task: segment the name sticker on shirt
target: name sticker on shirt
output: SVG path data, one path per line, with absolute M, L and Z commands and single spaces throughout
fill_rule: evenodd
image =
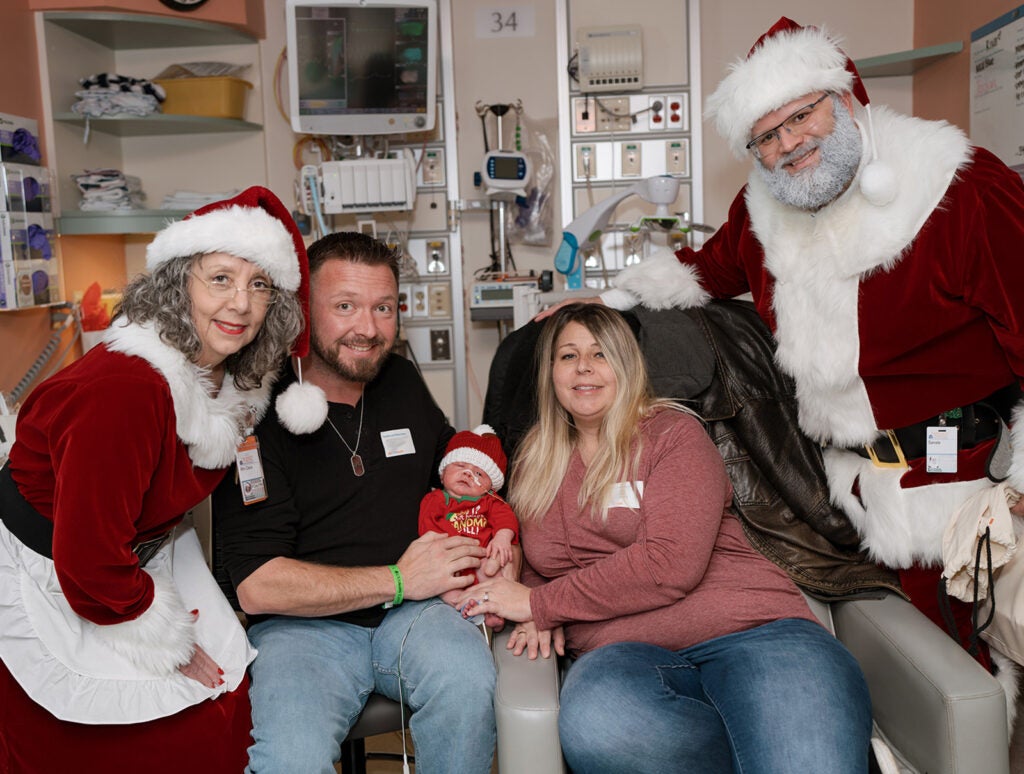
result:
M 386 457 L 389 458 L 399 456 L 415 454 L 415 448 L 410 430 L 406 428 L 383 431 L 380 434 Z
M 926 428 L 926 473 L 957 473 L 958 434 L 958 427 L 952 426 L 932 426 Z
M 644 484 L 641 480 L 637 482 L 619 482 L 613 485 L 609 493 L 608 508 L 627 508 L 636 509 L 640 507 L 640 503 L 637 497 L 638 492 L 642 498 Z
M 248 435 L 236 450 L 237 477 L 242 494 L 243 505 L 248 505 L 266 500 L 268 496 L 259 448 L 258 439 L 253 435 Z

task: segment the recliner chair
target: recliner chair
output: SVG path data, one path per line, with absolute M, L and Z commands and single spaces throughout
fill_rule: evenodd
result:
M 856 536 L 845 517 L 830 506 L 819 449 L 800 439 L 792 385 L 774 370 L 773 339 L 750 305 L 735 301 L 715 302 L 701 309 L 655 312 L 639 308 L 625 315 L 642 345 L 656 394 L 689 401 L 705 419 L 733 479 L 737 511 L 753 545 L 789 571 L 798 584 L 830 602 L 809 597 L 813 611 L 858 659 L 870 687 L 876 728 L 901 766 L 924 774 L 1009 774 L 1009 746 L 1005 695 L 1000 684 L 957 643 L 902 597 L 884 589 L 898 587 L 892 573 L 871 563 L 858 549 Z M 498 759 L 502 774 L 543 774 L 564 771 L 557 733 L 559 665 L 556 661 L 512 656 L 506 649 L 507 633 L 496 636 L 493 649 L 498 671 L 496 710 L 499 733 Z M 483 420 L 495 428 L 510 454 L 534 418 L 532 362 L 537 325 L 515 331 L 503 341 L 492 363 Z M 763 504 L 780 502 L 789 511 L 774 513 Z M 813 553 L 815 566 L 798 564 Z M 758 412 L 770 414 L 771 423 L 762 423 Z
M 1005 694 L 997 681 L 940 629 L 902 598 L 892 593 L 880 599 L 826 603 L 808 597 L 813 612 L 853 652 L 865 674 L 870 690 L 876 727 L 902 767 L 924 774 L 1009 774 L 1009 761 Z M 495 637 L 493 648 L 498 678 L 495 701 L 498 736 L 498 763 L 501 774 L 561 774 L 566 771 L 558 739 L 558 696 L 561 666 L 557 658 L 530 660 L 512 655 L 506 648 L 510 628 Z

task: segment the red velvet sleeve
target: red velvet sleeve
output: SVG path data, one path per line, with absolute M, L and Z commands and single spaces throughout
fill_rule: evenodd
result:
M 1024 185 L 1019 174 L 1009 169 L 987 150 L 975 148 L 972 162 L 957 185 L 960 196 L 948 206 L 958 248 L 950 250 L 949 256 L 956 264 L 965 299 L 971 305 L 983 310 L 1013 372 L 1021 379 L 1024 375 L 1024 262 L 1020 259 L 1024 242 Z
M 99 624 L 117 623 L 137 617 L 149 607 L 153 594 L 153 580 L 140 569 L 132 548 L 138 533 L 136 525 L 149 482 L 166 452 L 166 434 L 175 435 L 167 387 L 151 379 L 136 379 L 119 372 L 116 377 L 97 379 L 79 386 L 66 400 L 50 402 L 51 456 L 55 475 L 53 556 L 58 579 L 72 609 L 82 617 Z
M 745 198 L 746 187 L 734 199 L 730 207 L 727 221 L 704 244 L 699 250 L 684 248 L 676 253 L 679 260 L 694 267 L 699 273 L 702 287 L 715 298 L 732 298 L 752 290 L 745 261 L 756 259 L 760 263 L 761 247 L 751 231 Z

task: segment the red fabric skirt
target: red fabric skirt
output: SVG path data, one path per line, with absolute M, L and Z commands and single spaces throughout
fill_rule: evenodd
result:
M 0 661 L 0 774 L 57 774 L 62 771 L 83 774 L 108 774 L 114 771 L 137 771 L 149 774 L 242 774 L 247 763 L 247 749 L 250 744 L 251 717 L 247 675 L 235 691 L 204 702 L 167 717 L 142 723 L 125 725 L 85 725 L 59 720 L 29 698 L 4 665 Z

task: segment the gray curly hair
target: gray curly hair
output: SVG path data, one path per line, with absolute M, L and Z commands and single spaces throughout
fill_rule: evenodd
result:
M 133 323 L 152 323 L 165 343 L 179 350 L 190 360 L 195 361 L 202 349 L 202 343 L 193 323 L 191 297 L 189 291 L 192 268 L 204 255 L 197 254 L 172 259 L 157 266 L 151 273 L 137 276 L 125 288 L 114 314 L 115 319 L 122 317 Z M 281 290 L 268 310 L 262 326 L 252 342 L 226 358 L 225 365 L 238 390 L 258 389 L 266 376 L 277 371 L 305 324 L 300 302 L 295 292 Z

